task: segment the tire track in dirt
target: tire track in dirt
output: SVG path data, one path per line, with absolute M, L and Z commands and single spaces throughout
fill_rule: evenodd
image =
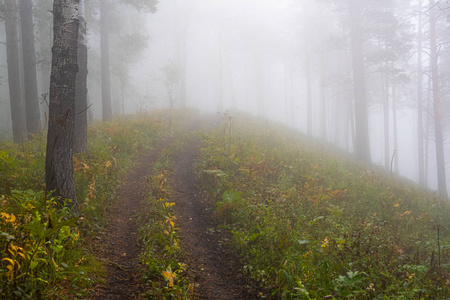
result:
M 177 157 L 175 165 L 174 182 L 176 215 L 180 225 L 181 247 L 185 253 L 186 262 L 195 278 L 190 280 L 196 281 L 195 294 L 196 299 L 212 299 L 216 300 L 227 299 L 259 299 L 258 292 L 251 288 L 246 277 L 242 272 L 242 268 L 239 257 L 223 242 L 226 237 L 231 238 L 225 233 L 215 230 L 218 225 L 213 215 L 211 204 L 206 203 L 196 182 L 196 175 L 194 171 L 194 163 L 200 152 L 200 139 L 197 138 L 190 142 L 186 150 Z
M 144 201 L 148 195 L 147 181 L 146 180 L 161 151 L 168 143 L 168 141 L 156 149 L 149 152 L 141 157 L 133 170 L 123 178 L 121 186 L 118 192 L 118 198 L 107 217 L 110 221 L 109 225 L 105 230 L 102 244 L 104 247 L 101 251 L 102 259 L 105 263 L 107 276 L 105 284 L 98 287 L 95 296 L 91 299 L 139 299 L 139 294 L 143 292 L 143 288 L 141 285 L 139 267 L 139 255 L 142 248 L 138 240 L 138 231 L 139 225 L 137 221 L 143 205 Z

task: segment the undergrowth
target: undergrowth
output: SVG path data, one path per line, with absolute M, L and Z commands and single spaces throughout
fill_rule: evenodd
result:
M 179 241 L 177 223 L 177 219 L 174 209 L 175 204 L 173 197 L 172 182 L 173 160 L 182 150 L 185 145 L 185 139 L 179 135 L 164 147 L 161 152 L 148 179 L 150 194 L 147 200 L 147 204 L 148 210 L 143 213 L 141 217 L 140 240 L 143 245 L 144 249 L 141 255 L 141 259 L 144 273 L 143 280 L 147 287 L 143 296 L 150 299 L 188 299 L 193 290 L 193 285 L 188 278 L 187 266 L 182 261 L 182 251 L 179 245 Z
M 136 156 L 158 144 L 168 133 L 165 112 L 159 112 L 148 117 L 136 116 L 109 123 L 90 123 L 88 134 L 88 152 L 74 157 L 74 165 L 77 197 L 81 211 L 80 219 L 71 218 L 70 212 L 66 209 L 60 210 L 55 209 L 55 199 L 45 193 L 44 172 L 46 138 L 44 134 L 35 136 L 32 141 L 19 145 L 8 142 L 0 144 L 0 287 L 0 299 L 25 298 L 88 298 L 94 286 L 103 281 L 105 274 L 104 267 L 97 256 L 95 248 L 100 247 L 94 238 L 99 235 L 107 224 L 105 212 L 115 200 L 115 195 L 120 182 L 120 176 L 132 166 Z
M 450 294 L 450 207 L 447 199 L 442 199 L 411 184 L 353 162 L 343 156 L 337 155 L 304 137 L 273 125 L 240 117 L 223 119 L 222 128 L 205 135 L 200 162 L 197 166 L 203 189 L 216 204 L 217 215 L 234 236 L 234 244 L 246 261 L 245 271 L 256 280 L 273 291 L 272 296 L 288 299 L 352 298 L 359 299 L 444 299 Z

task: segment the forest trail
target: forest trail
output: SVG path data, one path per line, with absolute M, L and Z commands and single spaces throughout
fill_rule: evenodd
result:
M 226 242 L 231 238 L 225 233 L 217 230 L 218 225 L 214 218 L 212 205 L 205 200 L 197 184 L 194 169 L 194 163 L 200 152 L 200 139 L 195 139 L 189 143 L 185 151 L 178 156 L 175 163 L 174 188 L 176 192 L 175 201 L 176 215 L 180 225 L 181 247 L 185 253 L 186 264 L 188 265 L 196 280 L 195 299 L 259 299 L 256 292 L 251 290 L 247 279 L 242 272 L 242 267 L 239 263 L 239 259 Z
M 109 226 L 105 231 L 103 243 L 104 248 L 101 249 L 101 258 L 105 262 L 107 275 L 105 284 L 97 288 L 97 291 L 93 299 L 139 299 L 138 295 L 143 291 L 140 282 L 138 269 L 139 259 L 139 255 L 141 248 L 138 241 L 138 230 L 139 226 L 137 220 L 143 204 L 143 200 L 147 198 L 147 188 L 146 179 L 149 174 L 163 147 L 160 147 L 142 156 L 138 161 L 135 168 L 128 173 L 123 179 L 118 194 L 118 199 L 108 216 L 109 222 Z
M 212 204 L 205 201 L 200 189 L 196 183 L 196 178 L 194 170 L 194 163 L 200 152 L 200 138 L 193 138 L 182 153 L 176 158 L 173 178 L 174 198 L 177 219 L 180 229 L 179 234 L 181 247 L 185 255 L 184 259 L 192 275 L 191 282 L 195 283 L 194 299 L 259 299 L 256 291 L 251 289 L 239 263 L 239 258 L 233 252 L 226 241 L 232 238 L 225 233 L 217 230 L 218 225 L 214 218 Z M 165 144 L 141 157 L 137 166 L 124 177 L 118 196 L 118 200 L 108 217 L 111 222 L 105 233 L 102 252 L 102 256 L 107 267 L 107 277 L 105 285 L 98 287 L 93 299 L 139 299 L 139 294 L 143 292 L 139 276 L 139 253 L 141 249 L 138 240 L 138 230 L 137 217 L 142 209 L 143 201 L 147 196 L 146 179 L 150 173 L 153 166 Z M 190 130 L 195 130 L 200 126 L 199 122 L 195 122 Z

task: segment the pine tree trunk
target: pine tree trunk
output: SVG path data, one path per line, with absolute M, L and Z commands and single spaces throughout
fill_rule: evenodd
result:
M 24 106 L 22 102 L 20 84 L 21 79 L 20 74 L 18 35 L 18 22 L 16 4 L 16 0 L 5 0 L 5 25 L 6 37 L 7 59 L 8 80 L 10 101 L 12 125 L 13 139 L 16 143 L 21 143 L 26 141 L 26 123 Z
M 394 171 L 397 175 L 399 172 L 399 158 L 398 136 L 397 107 L 397 97 L 396 88 L 395 84 L 392 84 L 392 102 L 393 122 L 393 132 L 394 140 L 393 138 L 394 152 Z
M 442 111 L 441 94 L 439 82 L 440 79 L 438 65 L 437 42 L 436 23 L 437 21 L 435 0 L 430 0 L 430 52 L 430 57 L 432 84 L 434 111 L 435 138 L 436 148 L 436 161 L 437 167 L 438 189 L 440 194 L 445 197 L 448 195 L 446 181 L 444 145 L 442 122 Z
M 33 8 L 31 0 L 20 0 L 20 11 L 22 35 L 22 48 L 24 71 L 24 90 L 25 96 L 26 118 L 28 137 L 30 138 L 34 135 L 40 132 L 41 128 L 39 100 L 37 83 L 36 64 L 36 56 L 34 40 L 33 15 L 32 10 Z
M 425 184 L 424 157 L 425 159 L 424 153 L 423 120 L 423 81 L 422 52 L 423 38 L 422 29 L 423 25 L 422 10 L 423 1 L 420 1 L 419 4 L 418 31 L 418 52 L 417 56 L 418 62 L 417 96 L 417 123 L 418 161 L 418 172 L 419 184 L 422 186 L 426 186 Z
M 371 160 L 370 153 L 368 122 L 368 114 L 366 90 L 366 82 L 364 60 L 364 55 L 361 17 L 362 17 L 362 5 L 360 0 L 351 0 L 350 3 L 351 43 L 352 63 L 354 87 L 355 125 L 355 150 L 357 159 L 363 162 L 369 163 Z
M 389 171 L 390 165 L 390 139 L 389 116 L 389 81 L 386 74 L 382 74 L 383 88 L 383 106 L 384 140 L 384 149 L 385 169 Z
M 326 68 L 325 64 L 326 60 L 326 56 L 325 51 L 321 51 L 320 73 L 320 100 L 321 104 L 320 121 L 320 127 L 321 133 L 320 135 L 323 141 L 327 141 L 327 133 L 326 122 L 327 118 L 326 117 L 327 112 L 326 105 L 326 88 L 327 90 L 326 81 Z
M 88 57 L 86 35 L 86 28 L 85 11 L 84 0 L 79 0 L 79 24 L 78 47 L 78 66 L 79 70 L 77 74 L 76 80 L 75 103 L 75 130 L 74 153 L 83 153 L 87 151 L 87 112 L 88 108 L 87 93 L 87 78 L 88 72 L 87 68 L 88 62 Z
M 103 121 L 107 122 L 112 121 L 111 89 L 110 70 L 109 36 L 109 0 L 100 0 L 100 8 L 101 20 L 100 24 L 101 38 L 101 77 L 102 99 L 102 115 Z
M 306 86 L 307 114 L 307 133 L 312 136 L 313 128 L 313 124 L 312 120 L 313 116 L 312 101 L 312 85 L 310 55 L 310 51 L 309 46 L 305 45 L 305 75 L 306 79 L 305 82 Z
M 223 112 L 224 108 L 224 97 L 223 76 L 224 71 L 223 54 L 223 40 L 222 35 L 223 34 L 219 33 L 218 40 L 218 48 L 217 59 L 218 63 L 217 70 L 217 76 L 218 98 L 218 111 Z
M 65 203 L 72 208 L 74 213 L 78 214 L 78 206 L 75 189 L 73 162 L 74 128 L 75 106 L 75 96 L 76 76 L 78 69 L 77 62 L 78 26 L 79 28 L 78 9 L 78 0 L 54 0 L 53 8 L 54 20 L 53 30 L 52 67 L 50 83 L 49 110 L 49 122 L 45 171 L 46 171 L 46 187 L 48 192 L 53 192 L 53 196 L 60 197 L 59 204 L 63 205 L 65 201 L 70 199 L 72 203 Z

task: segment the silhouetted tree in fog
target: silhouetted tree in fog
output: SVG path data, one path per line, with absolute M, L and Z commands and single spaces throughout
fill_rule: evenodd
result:
M 20 11 L 22 35 L 22 46 L 24 75 L 24 90 L 26 113 L 27 130 L 29 137 L 40 132 L 41 128 L 39 102 L 37 83 L 36 58 L 33 19 L 33 5 L 31 0 L 20 0 Z
M 13 137 L 14 141 L 20 143 L 24 142 L 26 139 L 26 128 L 25 111 L 21 97 L 20 82 L 21 80 L 20 75 L 19 54 L 18 31 L 18 25 L 17 4 L 15 0 L 5 0 L 5 10 L 4 14 L 5 18 L 6 44 L 9 92 L 11 112 Z
M 110 7 L 109 0 L 100 0 L 100 12 L 101 16 L 100 27 L 101 45 L 100 43 L 101 51 L 101 79 L 102 101 L 102 115 L 103 121 L 112 121 L 112 114 L 111 91 L 110 66 L 109 34 L 109 13 Z
M 447 189 L 446 178 L 445 163 L 444 146 L 443 127 L 442 129 L 443 116 L 441 95 L 440 82 L 440 77 L 438 63 L 437 31 L 437 8 L 435 0 L 429 0 L 429 7 L 430 29 L 430 62 L 432 85 L 435 134 L 436 154 L 437 173 L 438 183 L 438 189 L 440 194 L 447 197 Z
M 75 104 L 75 132 L 74 149 L 75 153 L 87 152 L 87 129 L 88 93 L 87 89 L 88 61 L 88 53 L 86 37 L 86 25 L 84 0 L 79 0 L 79 22 L 78 45 L 78 71 L 76 79 Z
M 367 162 L 371 162 L 370 154 L 368 121 L 366 79 L 364 61 L 364 51 L 362 27 L 363 3 L 359 0 L 350 0 L 348 8 L 350 17 L 350 24 L 351 46 L 354 89 L 355 122 L 355 148 L 356 156 L 360 161 Z

